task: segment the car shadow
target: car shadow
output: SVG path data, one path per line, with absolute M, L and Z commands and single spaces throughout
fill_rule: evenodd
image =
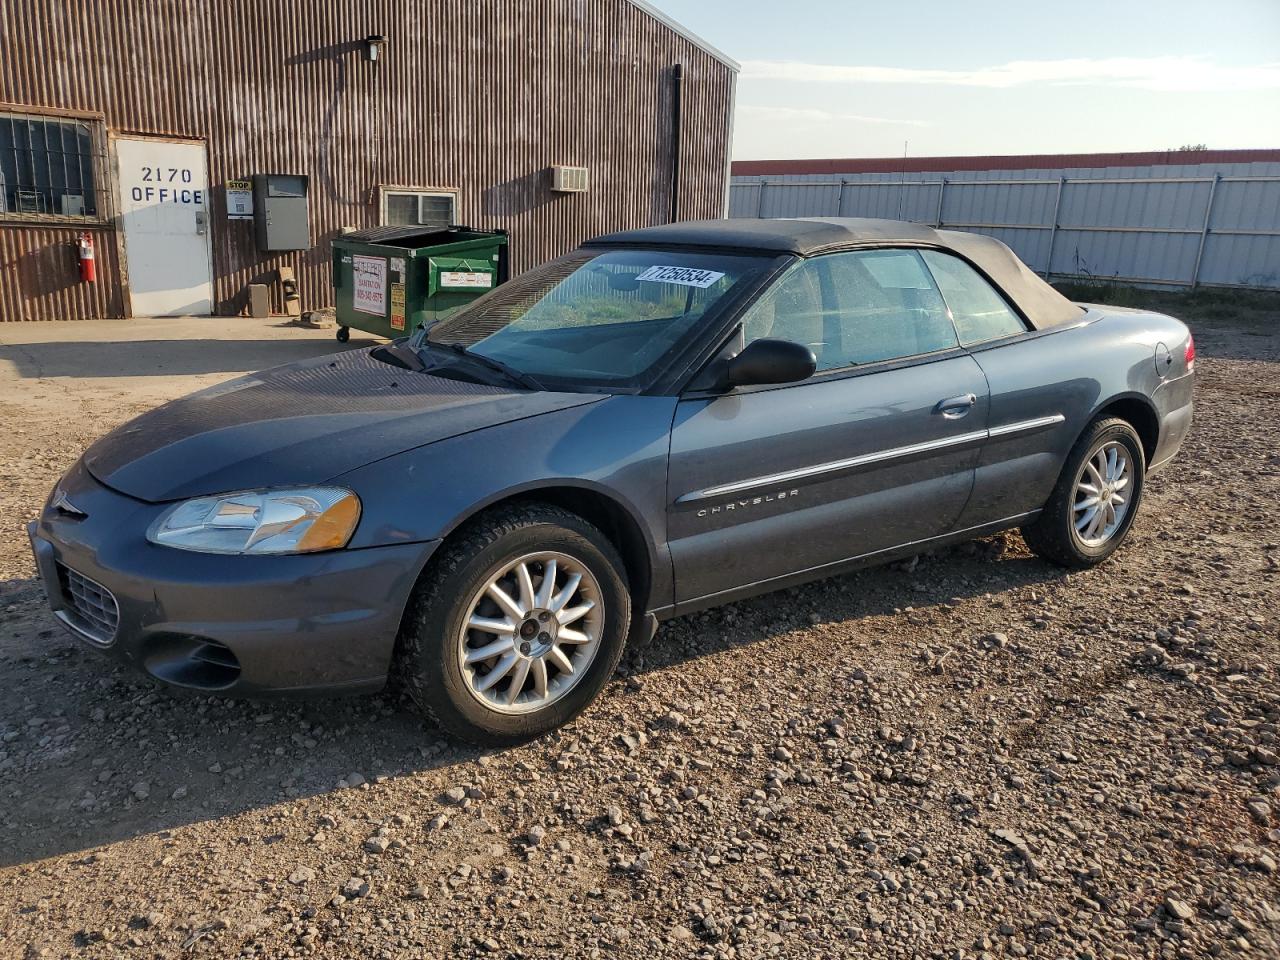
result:
M 0 618 L 11 641 L 0 649 L 0 867 L 20 864 L 335 791 L 360 788 L 359 783 L 466 765 L 482 752 L 447 740 L 398 693 L 325 700 L 238 701 L 189 696 L 169 691 L 99 655 L 68 636 L 47 612 L 42 590 L 35 580 L 0 582 Z M 916 562 L 868 569 L 666 622 L 651 644 L 624 657 L 620 674 L 642 674 L 733 649 L 751 649 L 821 622 L 853 621 L 879 615 L 945 614 L 949 602 L 1062 580 L 1064 572 L 1027 555 L 1007 555 L 1008 534 L 930 554 Z M 615 682 L 602 696 L 625 713 L 626 686 Z M 561 734 L 551 734 L 538 747 L 550 761 L 558 751 Z M 459 770 L 460 784 L 475 774 Z
M 347 344 L 340 344 L 334 339 L 209 339 L 102 341 L 56 341 L 0 345 L 0 363 L 7 361 L 16 373 L 15 379 L 33 379 L 67 377 L 112 377 L 184 376 L 254 371 L 282 364 L 323 356 L 351 349 L 368 348 L 381 340 L 353 337 Z
M 683 661 L 737 647 L 748 647 L 775 642 L 786 635 L 822 624 L 855 624 L 861 620 L 879 616 L 901 616 L 905 622 L 935 615 L 947 616 L 950 606 L 976 596 L 1011 592 L 1023 587 L 1062 582 L 1067 572 L 1027 554 L 1011 555 L 1005 551 L 1009 543 L 1021 544 L 1016 534 L 1002 534 L 990 539 L 964 543 L 897 563 L 870 567 L 671 620 L 661 626 L 655 641 L 646 649 L 630 651 L 622 663 L 622 670 L 640 673 L 665 669 Z M 936 637 L 940 643 L 950 639 L 949 633 Z M 914 622 L 910 629 L 920 631 Z

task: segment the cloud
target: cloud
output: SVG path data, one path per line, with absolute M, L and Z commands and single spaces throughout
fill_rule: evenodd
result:
M 742 104 L 737 107 L 739 114 L 763 120 L 792 121 L 803 123 L 826 124 L 834 122 L 847 122 L 921 127 L 929 125 L 924 122 L 844 113 L 835 113 L 813 108 L 795 108 L 791 107 Z
M 1009 88 L 1035 84 L 1060 85 L 1109 85 L 1133 87 L 1165 92 L 1246 91 L 1280 89 L 1280 63 L 1220 66 L 1201 57 L 1162 56 L 1144 58 L 1126 57 L 1012 61 L 1003 65 L 964 70 L 931 69 L 873 66 L 813 64 L 795 61 L 752 60 L 742 63 L 742 78 L 825 83 L 923 84 L 996 88 Z

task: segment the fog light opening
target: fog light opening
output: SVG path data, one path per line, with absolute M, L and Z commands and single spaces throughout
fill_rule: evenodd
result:
M 241 666 L 233 651 L 224 644 L 205 638 L 189 636 L 167 636 L 154 642 L 144 662 L 146 671 L 158 680 L 177 686 L 199 690 L 220 690 L 232 686 L 240 677 Z

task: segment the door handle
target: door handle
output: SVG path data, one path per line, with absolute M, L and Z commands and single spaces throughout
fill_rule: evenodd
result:
M 971 393 L 939 401 L 934 408 L 934 413 L 940 413 L 945 419 L 959 419 L 968 414 L 977 401 L 976 395 Z
M 206 212 L 202 211 L 195 211 L 195 220 L 196 234 L 202 236 L 206 234 L 207 228 Z

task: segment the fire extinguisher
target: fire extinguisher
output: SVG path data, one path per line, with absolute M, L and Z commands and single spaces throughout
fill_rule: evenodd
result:
M 96 270 L 94 246 L 92 234 L 84 232 L 80 235 L 78 247 L 78 256 L 80 279 L 85 282 L 94 282 L 96 278 Z

